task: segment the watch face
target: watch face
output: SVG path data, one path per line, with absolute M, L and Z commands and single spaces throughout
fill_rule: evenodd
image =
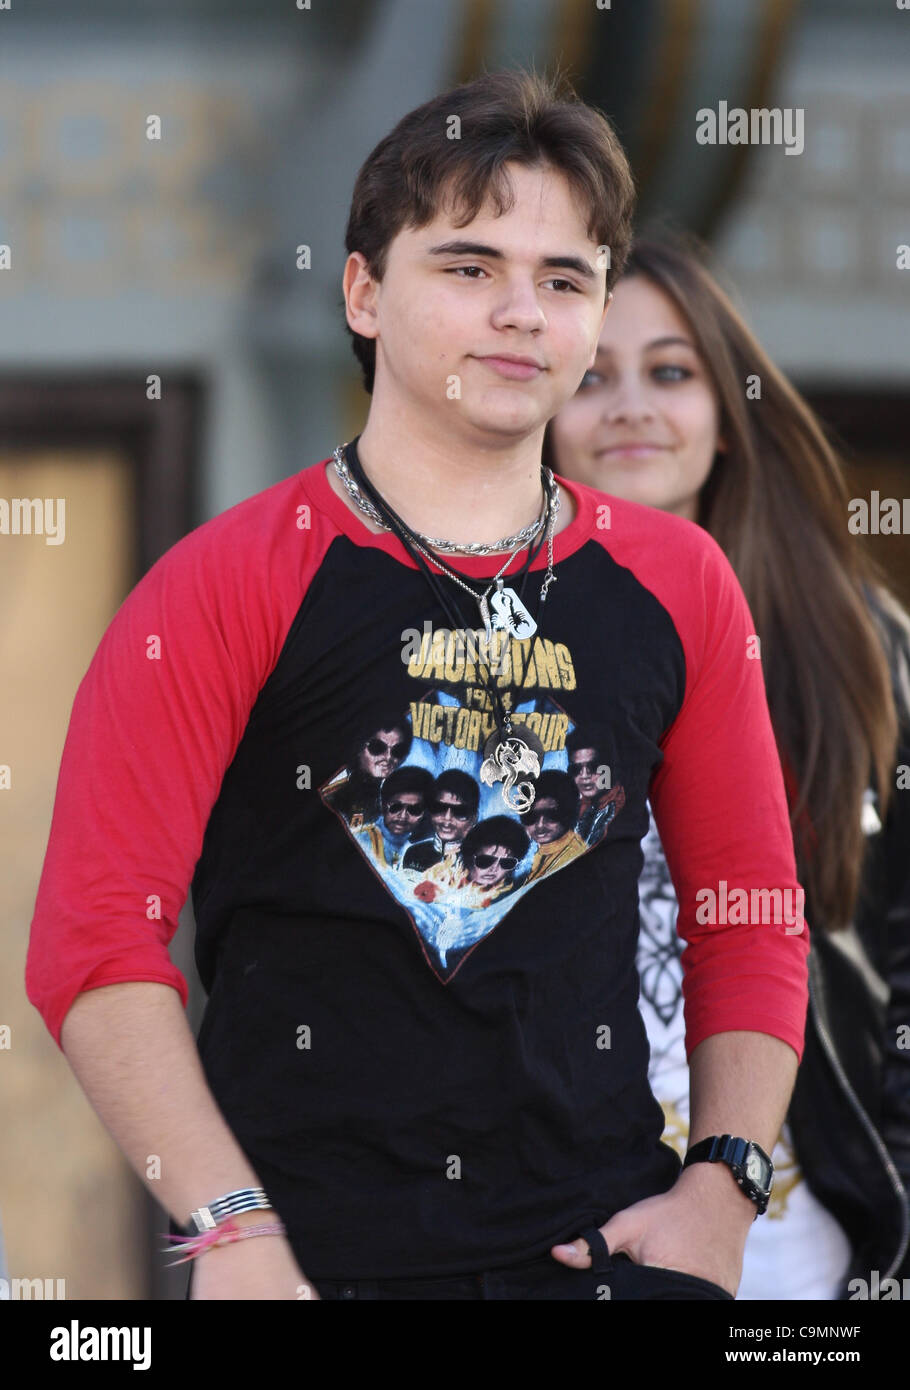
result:
M 748 1155 L 745 1167 L 746 1177 L 762 1188 L 767 1187 L 767 1175 L 765 1163 L 758 1154 L 753 1151 Z

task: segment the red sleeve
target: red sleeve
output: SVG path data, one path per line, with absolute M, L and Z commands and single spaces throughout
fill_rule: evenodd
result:
M 678 932 L 687 943 L 683 957 L 687 1057 L 707 1035 L 741 1029 L 768 1033 L 790 1044 L 801 1060 L 808 998 L 807 972 L 808 926 L 801 918 L 803 898 L 798 879 L 782 769 L 768 711 L 761 659 L 749 653 L 756 649 L 755 624 L 731 564 L 715 541 L 699 528 L 697 539 L 691 530 L 682 570 L 675 565 L 664 601 L 676 623 L 686 660 L 686 693 L 678 715 L 660 743 L 664 757 L 651 783 L 651 803 L 679 903 Z M 779 890 L 763 900 L 753 890 Z M 737 896 L 746 909 L 738 916 Z
M 302 598 L 315 547 L 313 533 L 297 530 L 295 506 L 299 498 L 297 479 L 291 479 L 226 512 L 190 534 L 160 559 L 127 597 L 105 633 L 75 697 L 61 763 L 49 841 L 35 907 L 26 966 L 26 991 L 59 1046 L 63 1018 L 79 992 L 120 981 L 156 981 L 175 987 L 186 1005 L 188 984 L 167 953 L 196 867 L 209 815 L 261 687 L 277 661 L 287 631 Z

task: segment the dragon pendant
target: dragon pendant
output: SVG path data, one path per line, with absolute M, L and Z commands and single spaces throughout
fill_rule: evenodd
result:
M 540 775 L 541 767 L 539 754 L 521 738 L 511 735 L 503 741 L 497 732 L 488 742 L 485 749 L 486 757 L 480 768 L 481 781 L 490 786 L 501 780 L 504 784 L 500 792 L 507 807 L 520 814 L 529 810 L 535 798 L 535 789 L 530 780 L 519 781 L 522 773 L 535 777 Z

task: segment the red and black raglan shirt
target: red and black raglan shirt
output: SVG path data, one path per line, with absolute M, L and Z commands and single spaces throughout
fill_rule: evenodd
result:
M 26 988 L 59 1046 L 62 1021 L 78 992 L 124 981 L 158 981 L 188 992 L 166 949 L 191 888 L 198 969 L 209 996 L 198 1043 L 209 1086 L 284 1221 L 301 1267 L 312 1278 L 428 1276 L 492 1268 L 537 1256 L 590 1224 L 674 1183 L 680 1160 L 661 1140 L 664 1117 L 648 1086 L 648 1044 L 637 1001 L 638 883 L 649 796 L 680 905 L 688 1053 L 712 1033 L 747 1029 L 778 1036 L 801 1056 L 807 999 L 808 930 L 726 909 L 736 890 L 798 891 L 787 804 L 749 608 L 722 549 L 698 525 L 561 478 L 577 512 L 554 542 L 556 580 L 540 608 L 547 547 L 535 557 L 524 599 L 541 626 L 524 641 L 494 633 L 496 679 L 517 727 L 531 729 L 544 747 L 537 817 L 519 816 L 479 774 L 493 715 L 476 665 L 487 650 L 478 614 L 475 647 L 453 632 L 426 579 L 394 535 L 372 533 L 329 486 L 324 460 L 236 506 L 189 534 L 153 566 L 124 602 L 104 636 L 75 697 L 30 940 Z M 479 591 L 502 560 L 476 557 L 452 562 Z

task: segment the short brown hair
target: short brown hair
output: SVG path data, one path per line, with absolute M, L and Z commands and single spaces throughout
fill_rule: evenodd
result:
M 623 269 L 631 241 L 635 188 L 626 157 L 606 115 L 581 101 L 564 77 L 520 69 L 493 71 L 438 96 L 405 115 L 369 155 L 357 175 L 345 237 L 346 251 L 362 253 L 374 280 L 382 281 L 389 244 L 404 227 L 425 227 L 436 217 L 445 194 L 451 190 L 453 208 L 460 213 L 459 228 L 475 218 L 490 195 L 500 216 L 515 202 L 503 167 L 508 161 L 530 167 L 549 165 L 562 172 L 588 214 L 588 236 L 609 248 L 608 292 Z M 372 393 L 375 373 L 375 341 L 356 333 L 346 324 L 368 393 Z M 454 115 L 460 119 L 460 139 L 447 138 L 447 124 Z

